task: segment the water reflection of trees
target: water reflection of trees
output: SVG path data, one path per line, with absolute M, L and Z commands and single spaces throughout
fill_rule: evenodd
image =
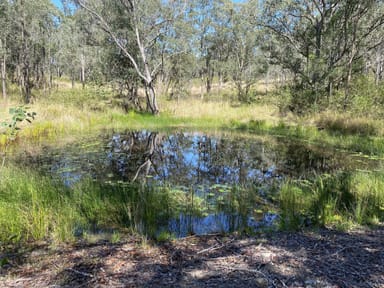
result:
M 109 152 L 110 168 L 105 167 L 113 172 L 118 179 L 123 178 L 130 181 L 135 180 L 152 179 L 161 184 L 166 182 L 179 185 L 212 184 L 256 184 L 268 182 L 280 176 L 299 178 L 321 173 L 329 173 L 335 170 L 353 167 L 353 159 L 342 153 L 313 145 L 309 145 L 301 142 L 289 141 L 283 138 L 279 138 L 273 143 L 241 138 L 229 138 L 217 136 L 213 137 L 197 133 L 177 133 L 169 135 L 144 131 L 114 135 L 108 146 Z
M 275 156 L 273 152 L 267 153 L 263 143 L 255 141 L 244 141 L 240 139 L 229 139 L 197 134 L 178 133 L 168 136 L 160 133 L 142 132 L 130 132 L 125 134 L 114 135 L 108 146 L 111 171 L 120 177 L 134 181 L 138 179 L 152 178 L 159 182 L 168 182 L 182 185 L 223 183 L 230 184 L 250 184 L 262 181 L 267 177 L 272 177 L 275 172 Z
M 351 165 L 346 154 L 318 146 L 305 144 L 301 142 L 290 141 L 286 141 L 286 139 L 279 139 L 278 144 L 278 150 L 281 151 L 282 159 L 281 172 L 287 176 L 297 178 L 308 177 L 312 175 L 317 175 L 323 173 L 330 173 L 333 171 L 343 168 L 347 168 Z
M 340 169 L 350 169 L 357 165 L 364 165 L 355 159 L 338 151 L 334 151 L 316 146 L 295 142 L 282 138 L 275 139 L 275 142 L 264 142 L 259 140 L 236 137 L 231 138 L 218 136 L 213 137 L 197 133 L 175 133 L 170 135 L 154 132 L 142 131 L 110 135 L 106 134 L 100 139 L 78 143 L 56 150 L 47 150 L 43 154 L 31 156 L 26 160 L 20 159 L 16 161 L 22 164 L 35 165 L 41 170 L 46 169 L 48 173 L 56 173 L 70 182 L 76 181 L 86 175 L 98 180 L 121 181 L 142 181 L 185 186 L 224 184 L 228 185 L 269 184 L 282 176 L 297 178 L 306 177 L 311 174 L 328 173 Z
M 301 142 L 292 142 L 282 138 L 271 143 L 257 140 L 238 137 L 213 137 L 196 133 L 176 133 L 171 135 L 143 131 L 109 135 L 89 141 L 68 146 L 61 150 L 49 150 L 30 161 L 17 161 L 21 163 L 35 163 L 36 167 L 49 173 L 59 175 L 68 186 L 80 181 L 85 175 L 103 184 L 102 194 L 120 198 L 113 206 L 122 205 L 122 211 L 128 211 L 121 221 L 154 233 L 163 229 L 172 231 L 181 236 L 191 233 L 210 233 L 217 229 L 224 231 L 231 231 L 250 226 L 257 226 L 260 221 L 267 223 L 266 213 L 270 208 L 282 177 L 305 177 L 311 174 L 330 172 L 336 169 L 345 168 L 354 161 L 341 152 L 322 149 L 316 146 L 306 145 Z M 141 185 L 135 182 L 145 182 L 151 185 Z

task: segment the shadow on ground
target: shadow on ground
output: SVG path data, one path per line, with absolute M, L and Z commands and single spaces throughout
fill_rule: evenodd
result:
M 93 245 L 82 245 L 53 248 L 39 248 L 26 253 L 16 261 L 9 257 L 10 264 L 1 270 L 0 287 L 309 287 L 384 287 L 384 227 L 371 230 L 361 230 L 348 233 L 328 230 L 295 233 L 281 232 L 250 237 L 226 236 L 213 235 L 209 236 L 194 236 L 157 245 L 145 245 L 133 239 L 123 243 L 114 245 L 104 242 Z

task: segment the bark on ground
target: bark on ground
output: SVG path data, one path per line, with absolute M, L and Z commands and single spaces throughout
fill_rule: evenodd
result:
M 160 244 L 151 244 L 143 245 L 138 239 L 129 239 L 123 243 L 115 244 L 104 242 L 93 244 L 80 243 L 53 248 L 43 243 L 23 252 L 2 252 L 3 266 L 0 271 L 0 287 L 263 287 L 360 287 L 384 287 L 384 227 L 374 229 L 369 229 L 346 232 L 327 230 L 296 232 L 281 232 L 247 237 L 234 235 L 193 236 Z

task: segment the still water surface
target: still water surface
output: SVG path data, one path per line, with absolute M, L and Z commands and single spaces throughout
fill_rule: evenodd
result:
M 91 178 L 96 181 L 118 185 L 126 183 L 137 182 L 150 186 L 166 186 L 180 193 L 184 193 L 191 203 L 169 217 L 151 223 L 151 228 L 144 218 L 139 220 L 139 229 L 155 231 L 155 234 L 165 231 L 181 237 L 191 233 L 200 234 L 219 232 L 230 232 L 241 229 L 256 229 L 260 227 L 273 225 L 278 218 L 273 204 L 276 199 L 280 185 L 286 178 L 305 179 L 324 173 L 333 173 L 340 170 L 373 169 L 381 163 L 331 149 L 288 140 L 284 138 L 261 139 L 250 135 L 212 135 L 196 132 L 183 132 L 165 133 L 145 131 L 127 131 L 120 133 L 111 132 L 93 137 L 85 137 L 81 140 L 59 147 L 48 145 L 43 148 L 40 153 L 33 154 L 21 153 L 17 155 L 16 162 L 23 166 L 28 165 L 41 172 L 61 179 L 66 185 L 71 186 L 85 178 Z M 163 214 L 164 207 L 152 207 L 154 214 Z M 142 201 L 141 205 L 145 205 L 146 201 Z

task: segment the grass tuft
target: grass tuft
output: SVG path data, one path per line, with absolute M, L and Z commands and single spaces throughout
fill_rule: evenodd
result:
M 360 172 L 348 173 L 344 172 L 333 175 L 324 174 L 311 181 L 287 182 L 282 188 L 280 193 L 281 225 L 284 229 L 296 229 L 308 224 L 315 224 L 323 226 L 329 226 L 340 227 L 343 223 L 368 224 L 376 224 L 384 221 L 384 174 L 381 170 L 380 172 Z

